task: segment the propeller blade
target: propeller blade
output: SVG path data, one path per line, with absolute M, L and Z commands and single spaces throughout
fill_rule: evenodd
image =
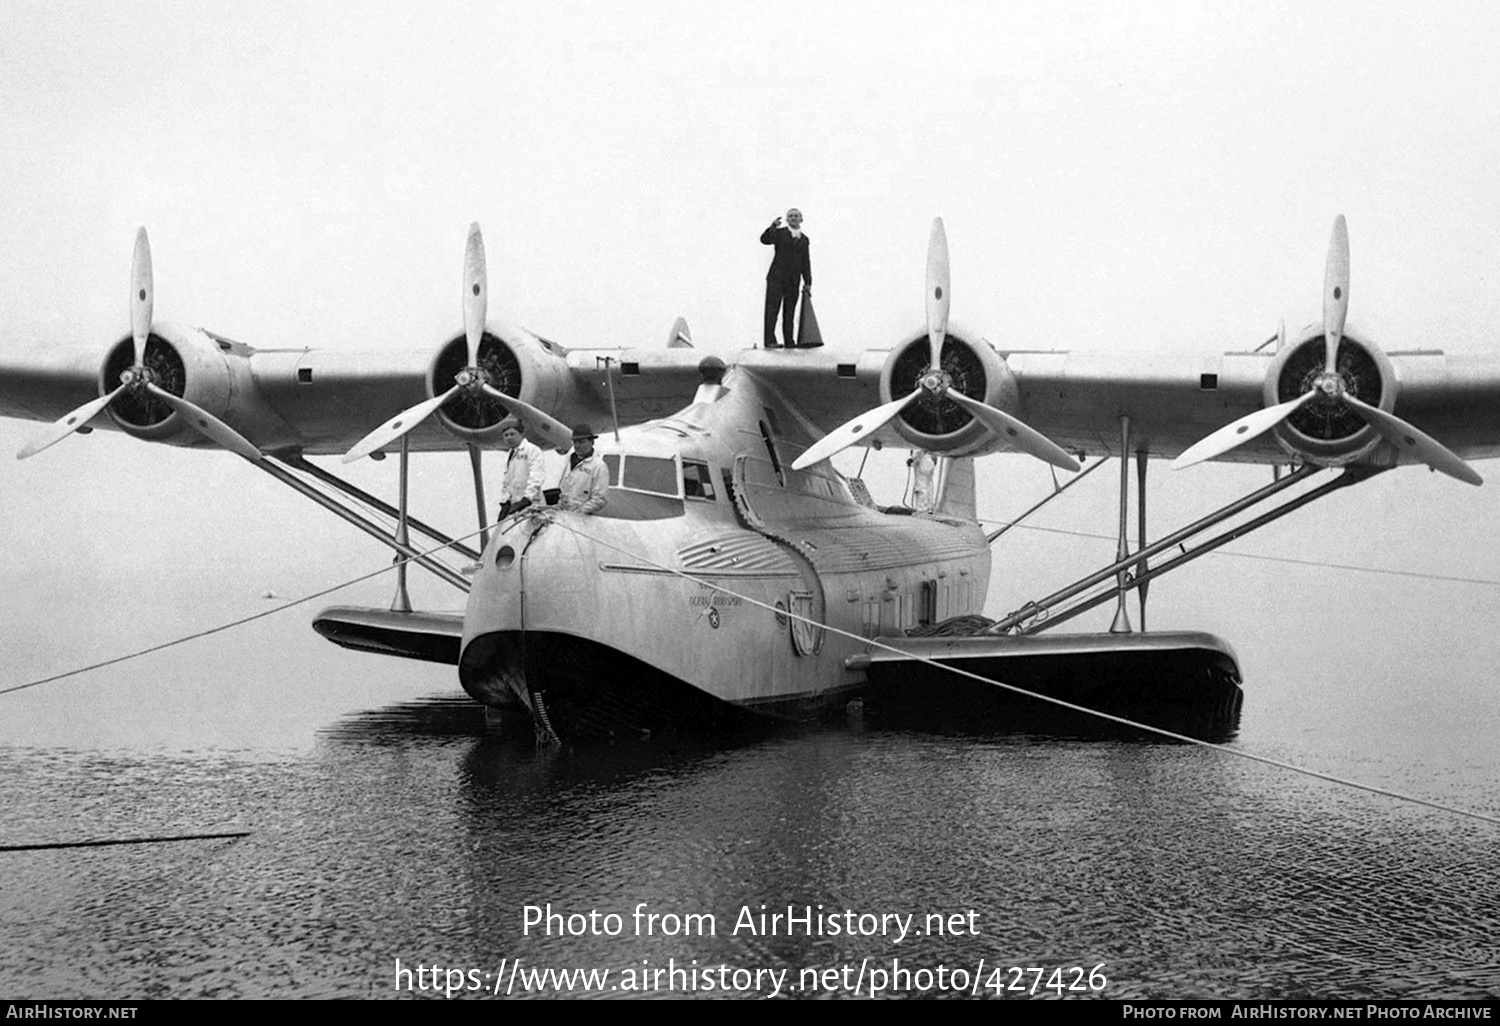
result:
M 1471 485 L 1482 485 L 1482 478 L 1468 463 L 1431 437 L 1392 414 L 1345 394 L 1342 398 L 1380 434 L 1394 445 L 1398 450 L 1409 454 L 1432 468 Z
M 142 226 L 138 230 L 135 242 L 131 271 L 130 314 L 131 331 L 134 344 L 134 366 L 142 366 L 146 344 L 152 325 L 154 290 L 151 254 L 146 228 Z
M 1216 457 L 1262 434 L 1282 421 L 1298 408 L 1320 393 L 1315 389 L 1304 393 L 1295 399 L 1253 412 L 1213 432 L 1184 451 L 1171 464 L 1172 470 L 1179 470 Z
M 920 387 L 907 396 L 887 403 L 847 422 L 826 435 L 811 446 L 792 462 L 792 470 L 800 470 L 830 457 L 869 434 L 877 430 L 894 417 L 909 403 L 924 392 Z
M 182 415 L 197 430 L 227 450 L 234 452 L 252 461 L 260 461 L 263 455 L 254 445 L 225 423 L 194 404 L 147 381 L 146 389 Z
M 16 459 L 25 459 L 51 446 L 74 432 L 83 426 L 106 407 L 126 386 L 122 384 L 108 394 L 91 401 L 64 416 L 27 442 L 17 454 Z
M 930 368 L 941 368 L 941 350 L 946 334 L 950 305 L 950 280 L 948 247 L 942 218 L 934 218 L 929 241 L 926 280 L 927 289 L 926 302 L 926 319 L 930 348 Z
M 479 224 L 473 221 L 470 227 L 467 239 L 464 266 L 464 280 L 462 301 L 466 338 L 468 346 L 468 367 L 478 366 L 478 352 L 484 329 L 487 307 L 487 275 L 483 240 Z
M 950 388 L 945 395 L 967 409 L 995 433 L 1003 437 L 1017 449 L 1053 465 L 1071 472 L 1077 472 L 1081 467 L 1074 458 L 1046 437 L 1011 415 Z
M 1335 221 L 1330 241 L 1325 273 L 1325 288 L 1323 314 L 1326 352 L 1325 371 L 1331 374 L 1335 372 L 1338 346 L 1343 334 L 1349 303 L 1350 269 L 1349 240 L 1344 215 L 1339 215 Z
M 349 463 L 378 450 L 398 439 L 428 417 L 462 386 L 456 385 L 445 392 L 406 410 L 367 435 L 341 458 L 342 462 Z
M 516 398 L 508 395 L 486 383 L 482 389 L 493 398 L 498 400 L 523 421 L 528 433 L 541 440 L 539 444 L 551 448 L 571 446 L 572 429 L 539 409 Z

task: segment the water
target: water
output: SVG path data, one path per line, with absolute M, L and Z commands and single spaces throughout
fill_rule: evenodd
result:
M 252 829 L 245 840 L 5 854 L 0 916 L 0 994 L 21 997 L 391 997 L 398 964 L 503 972 L 506 966 L 608 969 L 617 984 L 628 970 L 674 965 L 789 970 L 789 986 L 807 969 L 873 966 L 982 971 L 985 983 L 1014 984 L 1009 967 L 1102 969 L 1107 997 L 1494 997 L 1500 994 L 1500 899 L 1494 877 L 1500 829 L 1354 792 L 1188 746 L 997 735 L 960 737 L 838 727 L 792 732 L 742 744 L 658 743 L 551 752 L 485 733 L 478 710 L 448 693 L 337 716 L 304 748 L 253 751 L 81 750 L 13 745 L 0 750 L 5 842 Z M 741 912 L 821 905 L 837 913 L 960 914 L 958 936 L 767 936 L 732 930 Z M 619 913 L 620 936 L 523 933 L 525 907 L 550 905 L 556 913 Z M 631 913 L 641 903 L 659 915 L 714 914 L 714 936 L 636 936 Z
M 307 628 L 315 604 L 171 650 L 0 698 L 0 845 L 248 829 L 246 839 L 0 854 L 0 997 L 393 997 L 398 965 L 474 970 L 485 988 L 513 967 L 610 970 L 614 986 L 646 968 L 786 970 L 785 987 L 816 970 L 879 969 L 980 972 L 979 992 L 1030 980 L 994 968 L 1064 969 L 1059 985 L 1081 984 L 1100 965 L 1106 997 L 1500 997 L 1500 828 L 1181 744 L 1000 734 L 944 735 L 834 725 L 736 744 L 663 742 L 550 752 L 488 734 L 450 669 L 341 651 Z M 1206 559 L 1152 592 L 1153 626 L 1215 630 L 1237 647 L 1246 678 L 1244 716 L 1231 747 L 1500 817 L 1500 701 L 1493 686 L 1500 588 L 1346 574 L 1306 566 Z M 299 540 L 318 558 L 276 557 L 258 535 L 221 551 L 216 530 L 169 547 L 129 517 L 55 526 L 83 550 L 23 549 L 0 578 L 0 687 L 28 681 L 265 609 L 262 591 L 301 595 L 387 560 L 373 544 Z M 865 913 L 958 916 L 965 930 L 940 936 L 767 936 L 732 930 L 743 907 Z M 1113 545 L 1039 534 L 998 553 L 990 612 L 1004 612 Z M 1412 568 L 1500 579 L 1500 556 L 1467 545 L 1493 519 L 1480 508 L 1415 548 L 1378 522 L 1361 530 Z M 525 908 L 550 904 L 555 911 L 622 915 L 621 936 L 524 933 Z M 1282 554 L 1370 563 L 1372 556 L 1335 547 L 1358 532 L 1297 528 L 1261 542 Z M 715 916 L 713 936 L 636 936 L 630 913 L 643 902 L 648 913 Z M 385 605 L 388 580 L 326 600 Z M 418 605 L 442 608 L 447 597 L 414 579 Z M 294 506 L 277 523 L 307 521 Z

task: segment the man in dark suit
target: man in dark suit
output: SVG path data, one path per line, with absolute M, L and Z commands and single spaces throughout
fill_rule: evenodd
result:
M 760 242 L 775 247 L 773 260 L 767 274 L 763 343 L 766 349 L 777 348 L 775 329 L 778 307 L 782 311 L 784 340 L 787 347 L 795 347 L 795 315 L 799 282 L 806 282 L 802 292 L 810 296 L 811 276 L 808 237 L 801 232 L 802 214 L 795 207 L 787 211 L 785 227 L 779 215 L 761 235 Z

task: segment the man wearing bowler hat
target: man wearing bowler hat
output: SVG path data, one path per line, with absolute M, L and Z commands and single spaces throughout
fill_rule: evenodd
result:
M 541 504 L 545 468 L 540 448 L 524 438 L 523 423 L 514 416 L 508 416 L 500 422 L 501 439 L 508 451 L 503 480 L 498 520 L 503 520 L 532 506 Z
M 559 509 L 590 515 L 604 508 L 609 480 L 608 466 L 594 453 L 594 441 L 597 437 L 588 423 L 579 423 L 573 429 L 573 451 L 569 458 L 569 467 L 560 484 Z

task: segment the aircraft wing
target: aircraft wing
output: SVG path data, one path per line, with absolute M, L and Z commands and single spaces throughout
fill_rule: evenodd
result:
M 344 454 L 382 422 L 430 399 L 433 379 L 441 383 L 456 342 L 461 371 L 463 335 L 427 349 L 347 351 L 330 348 L 256 349 L 200 329 L 155 321 L 142 364 L 152 372 L 154 382 L 222 422 L 263 453 Z M 486 335 L 486 357 L 494 357 L 496 389 L 567 425 L 586 420 L 599 429 L 609 427 L 615 409 L 624 425 L 673 412 L 690 402 L 698 383 L 701 354 L 691 349 L 569 351 L 513 326 L 492 325 Z M 108 395 L 136 362 L 130 336 L 96 347 L 0 344 L 0 416 L 56 422 Z M 498 421 L 514 410 L 504 398 L 465 403 L 461 397 L 407 433 L 413 451 L 461 450 L 469 443 L 496 444 Z M 116 402 L 84 419 L 82 424 L 176 445 L 207 448 L 221 444 L 166 408 Z
M 0 416 L 33 420 L 55 420 L 99 395 L 99 352 L 76 348 L 63 349 L 44 349 L 39 352 L 22 354 L 19 350 L 0 349 Z
M 1325 465 L 1423 463 L 1475 484 L 1479 476 L 1464 461 L 1500 456 L 1500 354 L 1450 354 L 1428 349 L 1386 353 L 1365 336 L 1344 332 L 1335 374 L 1324 372 L 1324 335 L 1314 327 L 1275 351 L 1163 356 L 1137 352 L 997 351 L 982 339 L 950 328 L 943 346 L 943 379 L 930 391 L 929 340 L 918 335 L 888 350 L 868 350 L 856 356 L 751 351 L 739 362 L 797 409 L 812 463 L 849 444 L 888 444 L 962 456 L 1005 451 L 1026 451 L 1064 467 L 1056 453 L 1084 456 L 1119 455 L 1122 417 L 1130 418 L 1130 451 L 1191 464 L 1201 459 L 1278 464 L 1302 460 Z M 837 446 L 819 442 L 838 433 Z M 1027 442 L 1026 429 L 1044 441 Z M 966 406 L 952 400 L 962 390 Z
M 1173 459 L 1176 468 L 1211 459 L 1334 466 L 1422 463 L 1472 485 L 1482 480 L 1466 460 L 1500 455 L 1500 354 L 1460 357 L 1423 349 L 1387 354 L 1369 337 L 1346 329 L 1350 290 L 1349 239 L 1343 216 L 1335 219 L 1325 270 L 1322 320 L 1291 340 L 1280 330 L 1273 350 L 1194 357 L 1159 357 L 1135 353 L 1004 352 L 950 324 L 949 254 L 942 219 L 934 220 L 928 246 L 926 329 L 887 351 L 877 371 L 874 353 L 837 370 L 837 377 L 876 384 L 873 396 L 848 419 L 831 412 L 792 467 L 802 470 L 850 445 L 894 442 L 958 457 L 1019 450 L 1066 470 L 1078 470 L 1077 456 L 1140 452 Z M 800 396 L 803 410 L 820 411 L 847 391 L 826 377 L 818 395 Z M 791 373 L 766 370 L 769 380 L 792 392 Z
M 1270 357 L 1257 354 L 1225 354 L 1168 358 L 1134 354 L 1115 355 L 1059 352 L 1015 352 L 1002 354 L 1018 385 L 1017 416 L 1065 449 L 1090 456 L 1118 455 L 1121 445 L 1121 416 L 1130 416 L 1131 450 L 1172 457 L 1214 430 L 1261 407 L 1261 391 Z M 1247 445 L 1237 454 L 1241 459 L 1286 461 L 1286 454 L 1267 435 L 1259 444 Z
M 1266 399 L 1267 378 L 1279 382 L 1278 399 L 1298 398 L 1298 382 L 1308 373 L 1298 368 L 1317 354 L 1289 346 L 1280 353 L 1227 353 L 1203 357 L 1154 358 L 1133 354 L 1014 352 L 1003 355 L 1018 384 L 1018 416 L 1068 450 L 1099 456 L 1120 452 L 1120 416 L 1130 416 L 1131 450 L 1174 459 L 1212 433 L 1275 404 Z M 1371 342 L 1345 335 L 1347 340 L 1372 355 L 1367 365 L 1349 373 L 1369 402 L 1379 404 L 1465 459 L 1500 457 L 1500 355 L 1449 355 L 1435 349 L 1382 353 Z M 1397 438 L 1383 453 L 1366 420 L 1330 402 L 1328 412 L 1300 421 L 1289 418 L 1279 435 L 1293 449 L 1306 447 L 1314 458 L 1334 463 L 1376 442 L 1365 455 L 1378 464 L 1402 443 Z M 1275 431 L 1267 431 L 1213 457 L 1227 461 L 1287 463 L 1290 457 Z M 1320 335 L 1299 343 L 1309 350 L 1322 351 Z M 1415 453 L 1400 451 L 1402 462 L 1420 462 Z
M 21 452 L 28 456 L 89 425 L 118 429 L 144 439 L 188 446 L 220 446 L 257 459 L 260 453 L 373 454 L 406 440 L 418 452 L 497 443 L 502 418 L 520 416 L 532 441 L 551 447 L 567 446 L 571 425 L 585 420 L 597 430 L 669 416 L 695 400 L 700 388 L 748 375 L 778 396 L 796 423 L 778 425 L 769 409 L 759 431 L 801 448 L 792 465 L 799 470 L 853 444 L 896 444 L 959 457 L 1018 450 L 1074 471 L 1077 456 L 1119 453 L 1124 418 L 1129 418 L 1129 449 L 1187 464 L 1206 459 L 1334 465 L 1421 462 L 1472 484 L 1480 479 L 1465 460 L 1500 455 L 1500 356 L 1451 357 L 1433 349 L 1386 353 L 1369 338 L 1347 330 L 1349 246 L 1343 218 L 1337 218 L 1329 248 L 1323 321 L 1270 351 L 1194 357 L 999 350 L 948 322 L 948 250 L 941 220 L 935 221 L 929 245 L 927 329 L 891 346 L 844 355 L 829 348 L 743 351 L 726 359 L 692 349 L 685 321 L 674 324 L 667 348 L 569 350 L 517 326 L 487 320 L 484 249 L 477 224 L 471 227 L 466 255 L 462 329 L 426 349 L 358 353 L 327 349 L 255 349 L 211 332 L 153 319 L 151 255 L 144 228 L 138 232 L 131 276 L 130 333 L 96 347 L 0 344 L 0 415 L 51 422 Z
M 1174 459 L 1207 435 L 1266 406 L 1265 383 L 1287 360 L 1271 352 L 1165 356 L 1042 351 L 996 352 L 986 341 L 955 332 L 947 343 L 972 361 L 959 381 L 973 397 L 1007 411 L 1070 453 L 1095 456 L 1119 453 L 1121 416 L 1131 417 L 1131 450 Z M 567 350 L 521 329 L 496 325 L 492 332 L 514 359 L 505 390 L 567 425 L 583 420 L 604 431 L 617 415 L 623 426 L 669 415 L 691 402 L 710 361 L 753 375 L 801 414 L 796 425 L 777 425 L 777 431 L 806 445 L 906 391 L 901 365 L 922 367 L 927 339 L 855 353 L 746 350 L 723 361 L 690 348 Z M 267 452 L 341 455 L 384 420 L 431 397 L 429 382 L 445 348 L 358 352 L 324 348 L 258 350 L 198 329 L 158 324 L 158 334 L 179 356 L 182 393 Z M 1448 355 L 1434 349 L 1393 352 L 1376 368 L 1395 395 L 1392 411 L 1466 459 L 1500 456 L 1500 357 Z M 0 416 L 52 422 L 105 394 L 101 384 L 116 365 L 128 366 L 129 337 L 110 348 L 40 347 L 23 354 L 14 346 L 0 348 Z M 1009 448 L 956 408 L 926 416 L 920 400 L 864 440 L 968 455 Z M 433 417 L 408 434 L 413 451 L 461 450 L 469 441 L 485 442 L 505 410 L 497 404 L 474 429 Z M 135 424 L 104 411 L 92 424 L 178 445 L 213 446 L 215 442 L 180 423 Z M 1216 458 L 1245 462 L 1288 462 L 1288 453 L 1269 431 Z

